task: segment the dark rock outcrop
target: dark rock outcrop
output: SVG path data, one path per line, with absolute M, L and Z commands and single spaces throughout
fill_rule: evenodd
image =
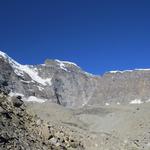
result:
M 23 105 L 23 101 L 20 99 L 22 99 L 21 96 L 16 96 L 18 97 L 13 96 L 15 97 L 12 97 L 12 102 L 15 107 L 19 107 Z

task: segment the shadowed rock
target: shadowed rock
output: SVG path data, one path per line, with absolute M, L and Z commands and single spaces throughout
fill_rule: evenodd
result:
M 18 107 L 22 106 L 24 102 L 21 100 L 23 98 L 21 96 L 17 96 L 15 97 L 16 96 L 12 97 L 12 101 L 14 106 L 17 107 Z

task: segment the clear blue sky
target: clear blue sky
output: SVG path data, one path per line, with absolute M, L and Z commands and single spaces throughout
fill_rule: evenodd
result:
M 150 68 L 150 0 L 0 0 L 0 49 L 7 53 L 19 62 L 25 64 L 34 64 L 43 63 L 46 58 L 66 60 L 75 62 L 85 70 L 95 74 L 100 74 L 110 70 L 119 70 L 139 68 Z

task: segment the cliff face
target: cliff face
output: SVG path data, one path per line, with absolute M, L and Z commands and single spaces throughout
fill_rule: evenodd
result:
M 1 63 L 0 64 L 0 68 L 1 72 L 0 77 L 0 81 L 1 89 L 7 92 L 11 92 L 10 93 L 11 96 L 19 94 L 26 98 L 26 100 L 32 100 L 36 98 L 37 98 L 43 101 L 49 100 L 68 107 L 78 107 L 83 105 L 87 103 L 91 98 L 96 86 L 95 78 L 91 75 L 85 72 L 79 67 L 76 64 L 68 62 L 55 60 L 47 60 L 46 59 L 45 64 L 32 66 L 30 65 L 23 65 L 19 64 L 5 54 L 1 52 L 0 59 Z
M 81 107 L 85 105 L 101 104 L 102 105 L 114 103 L 121 103 L 125 104 L 130 103 L 140 103 L 148 101 L 150 98 L 150 69 L 144 70 L 138 70 L 119 72 L 110 72 L 106 73 L 102 76 L 95 76 L 87 73 L 83 71 L 80 67 L 73 63 L 64 61 L 54 60 L 46 60 L 44 64 L 38 65 L 23 65 L 19 64 L 3 52 L 0 52 L 0 71 L 1 69 L 0 78 L 0 89 L 5 92 L 12 96 L 15 95 L 23 95 L 24 100 L 31 101 L 39 101 L 37 102 L 51 101 L 67 107 Z
M 134 71 L 130 71 L 111 73 L 112 72 L 104 74 L 98 81 L 96 89 L 90 102 L 92 104 L 99 104 L 97 103 L 103 104 L 107 104 L 105 103 L 112 104 L 118 104 L 139 103 L 148 102 L 150 98 L 150 92 L 149 94 L 150 88 L 150 70 L 132 70 Z

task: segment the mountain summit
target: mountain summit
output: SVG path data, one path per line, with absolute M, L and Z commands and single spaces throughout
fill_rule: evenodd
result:
M 102 104 L 100 105 L 121 104 L 125 104 L 132 103 L 130 104 L 138 103 L 138 104 L 150 101 L 150 69 L 142 69 L 122 71 L 113 71 L 105 73 L 103 76 L 95 76 L 83 71 L 80 67 L 75 64 L 71 62 L 56 60 L 47 59 L 44 64 L 36 65 L 22 65 L 17 62 L 4 53 L 0 51 L 0 67 L 1 71 L 0 78 L 0 90 L 7 92 L 11 96 L 17 95 L 21 95 L 25 101 L 32 101 L 41 102 L 50 101 L 68 107 L 81 107 L 87 105 Z

